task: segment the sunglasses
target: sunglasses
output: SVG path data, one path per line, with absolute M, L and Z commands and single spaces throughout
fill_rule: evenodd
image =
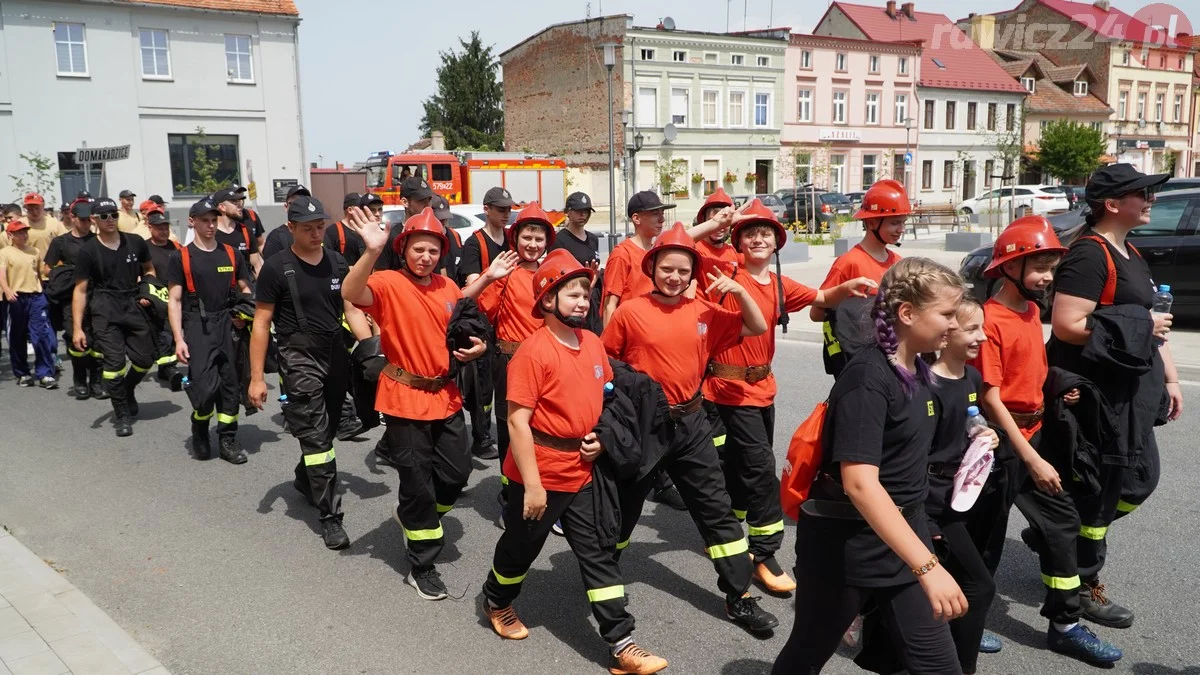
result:
M 106 213 L 104 214 L 94 214 L 93 218 L 100 221 L 109 220 L 115 220 L 119 218 L 119 215 L 115 213 Z
M 1123 198 L 1127 196 L 1139 196 L 1144 201 L 1151 201 L 1160 189 L 1157 187 L 1147 187 L 1122 194 L 1119 198 Z

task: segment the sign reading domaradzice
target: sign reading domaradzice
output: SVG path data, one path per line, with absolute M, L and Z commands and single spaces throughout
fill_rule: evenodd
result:
M 75 161 L 77 164 L 115 161 L 128 159 L 130 151 L 130 145 L 95 148 L 80 148 L 75 151 Z

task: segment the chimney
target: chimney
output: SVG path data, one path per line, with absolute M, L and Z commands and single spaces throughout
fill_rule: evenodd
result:
M 1110 11 L 1111 7 L 1110 0 L 1097 0 L 1092 4 L 1096 7 L 1102 11 L 1106 12 Z
M 896 10 L 897 4 L 896 0 L 888 0 L 886 6 L 886 12 L 890 19 L 895 19 L 897 15 L 897 11 Z
M 911 21 L 915 21 L 914 12 L 914 2 L 905 2 L 901 7 L 902 13 Z
M 431 131 L 431 137 L 430 150 L 441 152 L 446 150 L 445 149 L 444 133 L 438 130 Z
M 982 49 L 991 50 L 995 48 L 995 16 L 986 14 L 981 15 L 975 14 L 971 14 L 969 18 L 968 34 L 972 41 Z

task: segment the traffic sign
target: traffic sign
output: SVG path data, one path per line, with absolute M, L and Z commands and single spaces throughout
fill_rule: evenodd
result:
M 253 200 L 257 200 L 257 190 L 255 182 L 251 181 L 247 186 L 247 190 L 249 199 Z
M 905 164 L 907 165 L 911 165 L 913 160 L 913 156 L 911 152 L 907 152 L 904 157 Z

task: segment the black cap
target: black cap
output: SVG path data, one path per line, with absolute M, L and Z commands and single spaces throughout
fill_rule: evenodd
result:
M 243 193 L 247 192 L 247 188 L 235 182 L 230 184 L 229 189 L 237 193 Z
M 627 211 L 627 215 L 632 217 L 633 213 L 659 211 L 674 208 L 674 205 L 663 203 L 658 194 L 651 191 L 641 191 L 632 196 L 628 202 Z
M 90 201 L 93 199 L 88 191 L 79 191 L 76 196 L 76 200 L 85 200 Z
M 329 219 L 320 201 L 308 195 L 301 195 L 296 198 L 288 208 L 287 217 L 289 222 L 302 223 Z
M 311 193 L 304 185 L 297 185 L 290 188 L 286 194 L 286 198 L 290 199 L 296 196 L 303 196 L 312 197 Z
M 436 218 L 441 221 L 449 220 L 451 216 L 450 206 L 447 200 L 442 195 L 435 195 L 432 200 L 430 205 Z
M 482 204 L 500 207 L 512 207 L 515 203 L 511 197 L 510 193 L 503 187 L 493 187 L 486 192 Z
M 126 189 L 120 192 L 119 195 L 120 198 L 133 198 L 137 196 L 135 193 L 130 190 Z
M 159 195 L 155 194 L 148 197 L 148 201 L 154 202 L 156 204 L 160 206 L 165 206 L 165 200 Z
M 149 212 L 146 218 L 148 225 L 152 226 L 165 225 L 169 225 L 170 221 L 167 215 L 161 211 L 156 210 Z
M 106 196 L 95 201 L 92 205 L 92 211 L 93 215 L 99 215 L 109 213 L 117 213 L 119 209 L 117 203 Z
M 343 201 L 343 209 L 353 206 L 358 206 L 362 197 L 363 196 L 356 192 L 350 192 L 345 194 Z
M 585 192 L 574 192 L 569 195 L 566 201 L 565 210 L 588 211 L 595 211 L 590 197 Z
M 193 218 L 210 213 L 219 213 L 217 206 L 217 202 L 215 199 L 206 197 L 199 200 L 192 205 L 189 210 L 189 217 Z
M 384 204 L 382 198 L 375 194 L 367 193 L 362 195 L 358 202 L 358 206 L 365 208 L 376 204 L 380 205 Z
M 1085 198 L 1089 201 L 1100 201 L 1106 199 L 1119 197 L 1144 188 L 1151 188 L 1160 186 L 1171 178 L 1170 174 L 1161 174 L 1149 175 L 1141 173 L 1128 163 L 1118 163 L 1100 169 L 1093 173 L 1088 182 L 1085 191 Z
M 71 208 L 72 215 L 79 218 L 90 218 L 92 215 L 92 202 L 88 199 L 80 199 L 72 203 Z
M 212 200 L 214 204 L 219 204 L 228 201 L 234 201 L 244 199 L 244 196 L 240 194 L 233 188 L 226 188 L 215 192 L 212 196 Z
M 401 187 L 401 197 L 410 200 L 421 201 L 431 199 L 434 194 L 428 184 L 423 178 L 416 176 L 411 176 L 403 180 Z

